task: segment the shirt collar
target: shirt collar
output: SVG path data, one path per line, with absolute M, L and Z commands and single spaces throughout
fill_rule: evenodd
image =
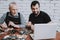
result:
M 9 13 L 9 16 L 12 16 L 14 16 L 10 14 L 12 13 Z M 18 16 L 18 14 L 17 12 L 15 16 Z

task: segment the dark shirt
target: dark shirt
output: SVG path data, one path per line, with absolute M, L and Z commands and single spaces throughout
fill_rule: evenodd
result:
M 49 16 L 49 15 L 42 11 L 39 12 L 41 13 L 37 16 L 33 13 L 31 13 L 29 17 L 29 21 L 33 22 L 31 23 L 34 24 L 46 23 L 50 22 L 51 20 Z
M 7 12 L 6 16 L 5 21 L 8 26 L 9 22 L 10 21 L 11 21 L 15 24 L 21 24 L 20 13 L 16 13 L 18 14 L 18 17 L 17 18 L 9 16 L 9 13 L 10 13 L 11 16 L 12 14 L 10 12 Z

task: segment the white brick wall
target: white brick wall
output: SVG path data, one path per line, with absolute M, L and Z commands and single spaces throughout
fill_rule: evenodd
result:
M 40 8 L 41 10 L 47 12 L 45 13 L 49 13 L 47 14 L 51 17 L 52 21 L 52 22 L 56 23 L 60 23 L 60 17 L 59 19 L 60 15 L 60 7 L 59 9 L 60 5 L 60 0 L 37 0 L 40 2 L 41 6 Z M 2 14 L 7 12 L 8 10 L 8 6 L 10 2 L 16 2 L 18 4 L 19 8 L 19 12 L 23 14 L 25 17 L 26 21 L 28 21 L 29 14 L 31 13 L 30 5 L 32 1 L 33 0 L 0 0 L 0 18 Z M 59 26 L 58 27 L 59 29 Z

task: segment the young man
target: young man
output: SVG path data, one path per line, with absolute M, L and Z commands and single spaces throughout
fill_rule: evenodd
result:
M 48 14 L 40 10 L 40 3 L 37 1 L 33 1 L 31 4 L 31 8 L 32 12 L 29 17 L 29 22 L 27 24 L 28 27 L 31 27 L 32 30 L 34 30 L 34 26 L 32 25 L 37 24 L 47 23 L 51 22 L 51 20 Z M 45 40 L 45 39 L 44 38 L 44 40 Z M 46 38 L 46 40 L 47 40 L 47 39 Z M 49 39 L 48 38 L 48 40 L 49 40 Z
M 5 27 L 11 26 L 19 28 L 20 27 L 25 27 L 22 25 L 25 25 L 25 20 L 23 16 L 23 15 L 18 12 L 18 7 L 16 3 L 15 2 L 11 2 L 9 5 L 9 12 L 8 12 L 4 14 L 3 15 L 0 19 L 0 26 Z
M 37 1 L 33 1 L 31 4 L 31 8 L 32 12 L 29 17 L 29 22 L 26 24 L 29 26 L 33 26 L 35 24 L 40 24 L 45 23 L 49 23 L 51 20 L 48 14 L 40 10 L 40 3 Z
M 51 20 L 48 14 L 40 10 L 40 3 L 37 1 L 33 1 L 31 4 L 31 8 L 32 12 L 29 17 L 29 22 L 33 23 L 31 24 L 36 24 L 45 23 L 49 23 Z

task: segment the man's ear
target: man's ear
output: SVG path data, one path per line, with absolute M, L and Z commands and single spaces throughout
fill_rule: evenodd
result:
M 11 10 L 11 8 L 9 8 L 9 13 Z
M 9 9 L 10 11 L 10 6 Z

